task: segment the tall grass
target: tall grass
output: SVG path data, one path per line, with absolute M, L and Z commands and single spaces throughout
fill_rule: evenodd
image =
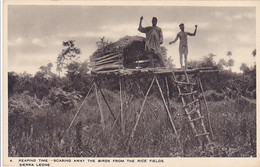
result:
M 201 157 L 213 156 L 218 157 L 245 157 L 256 156 L 256 105 L 255 101 L 243 98 L 228 101 L 224 100 L 215 102 L 213 101 L 209 102 L 210 116 L 214 133 L 213 144 L 200 148 L 197 140 L 192 132 L 186 116 L 183 111 L 180 104 L 172 101 L 170 105 L 172 117 L 178 131 L 178 136 L 173 133 L 167 114 L 160 99 L 154 95 L 148 96 L 148 101 L 154 110 L 156 117 L 147 104 L 142 115 L 130 147 L 128 147 L 128 141 L 135 123 L 143 99 L 135 97 L 127 97 L 130 101 L 124 106 L 126 114 L 126 132 L 125 136 L 122 135 L 120 127 L 120 118 L 113 128 L 114 120 L 103 100 L 102 103 L 104 111 L 105 123 L 105 130 L 102 129 L 100 122 L 100 117 L 95 96 L 92 93 L 87 102 L 83 107 L 79 115 L 70 130 L 66 131 L 69 124 L 75 114 L 77 107 L 73 110 L 65 111 L 60 110 L 57 106 L 48 106 L 43 109 L 35 108 L 29 106 L 26 111 L 21 111 L 21 107 L 15 113 L 13 107 L 9 106 L 9 129 L 8 133 L 9 141 L 9 156 L 30 157 L 107 157 Z M 104 89 L 104 93 L 115 115 L 118 117 L 120 106 L 119 92 L 111 92 Z M 202 114 L 206 115 L 204 103 L 202 106 Z M 35 112 L 42 114 L 37 115 L 30 115 Z M 208 125 L 208 121 L 205 117 L 205 124 Z

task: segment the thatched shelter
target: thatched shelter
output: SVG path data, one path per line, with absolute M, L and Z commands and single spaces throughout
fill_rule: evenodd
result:
M 145 38 L 144 38 L 140 36 L 126 36 L 113 43 L 110 43 L 104 46 L 99 48 L 90 56 L 91 66 L 93 69 L 93 71 L 104 71 L 118 69 L 128 68 L 147 67 L 149 66 L 149 57 L 146 53 L 144 47 L 145 49 Z M 166 50 L 163 46 L 162 49 L 162 55 L 166 55 Z M 157 58 L 155 57 L 155 59 L 159 59 Z

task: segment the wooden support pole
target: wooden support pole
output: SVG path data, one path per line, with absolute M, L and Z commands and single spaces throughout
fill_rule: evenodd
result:
M 210 115 L 208 106 L 204 91 L 200 77 L 199 76 L 197 77 L 200 87 L 201 91 L 203 95 L 203 97 L 206 107 L 207 114 L 210 130 L 212 139 L 214 139 L 214 136 L 211 123 Z
M 101 102 L 100 96 L 99 95 L 97 85 L 95 81 L 95 89 L 97 102 L 99 107 L 100 115 L 101 120 L 100 120 L 102 128 L 104 129 L 102 130 L 105 130 L 105 126 L 104 117 L 103 108 Z
M 159 122 L 160 124 L 160 122 L 157 115 L 156 114 L 153 108 L 150 104 L 148 100 L 146 101 L 148 102 L 146 102 L 149 108 L 153 114 L 154 116 Z M 141 89 L 140 85 L 137 83 L 136 84 L 144 99 L 145 97 L 145 96 L 142 90 Z
M 102 90 L 100 89 L 99 88 L 100 94 L 101 92 L 102 97 L 104 100 L 107 106 L 108 107 L 110 112 L 114 119 L 115 121 L 116 119 L 116 118 L 111 108 L 106 99 Z
M 155 77 L 154 77 L 145 95 L 144 100 L 141 107 L 140 112 L 138 113 L 136 122 L 132 131 L 131 134 L 128 144 L 129 147 L 131 144 L 131 142 L 133 138 L 137 127 L 140 119 L 141 117 L 142 111 L 143 113 L 145 103 L 152 87 L 155 80 Z
M 114 128 L 116 123 L 117 123 L 118 120 L 121 114 L 121 111 L 119 111 L 115 121 L 114 122 L 111 130 L 112 132 Z
M 122 83 L 123 85 L 122 81 L 123 83 L 122 79 L 123 80 L 120 76 L 119 80 L 120 88 L 120 97 L 121 107 L 120 105 L 121 113 L 121 127 L 122 135 L 125 136 L 125 121 L 124 108 L 123 110 L 124 105 L 123 92 L 123 87 Z
M 170 95 L 168 82 L 167 77 L 166 75 L 165 77 L 166 90 L 167 92 L 166 91 L 167 94 L 167 98 L 168 106 L 170 109 Z
M 155 80 L 157 84 L 158 88 L 160 92 L 160 94 L 162 98 L 164 105 L 164 106 L 166 110 L 172 126 L 174 132 L 177 136 L 177 131 L 172 119 L 170 112 L 167 105 L 164 97 L 163 94 L 161 87 L 157 78 L 156 76 L 155 79 Z
M 87 100 L 88 97 L 91 91 L 94 86 L 95 83 L 93 83 L 87 94 L 85 98 L 81 104 L 75 115 L 68 128 L 66 129 L 69 130 L 73 124 L 81 109 Z

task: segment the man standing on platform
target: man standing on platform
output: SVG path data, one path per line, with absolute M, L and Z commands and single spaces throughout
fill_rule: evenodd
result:
M 156 26 L 157 24 L 157 18 L 155 17 L 152 18 L 152 26 L 146 27 L 142 27 L 142 25 L 143 15 L 140 19 L 140 21 L 138 31 L 139 31 L 146 34 L 145 47 L 145 51 L 149 54 L 152 66 L 154 66 L 153 62 L 153 58 L 154 56 L 158 56 L 159 57 L 161 66 L 165 66 L 164 59 L 161 53 L 161 48 L 160 46 L 163 42 L 163 36 L 162 31 L 160 27 Z
M 180 41 L 179 48 L 180 62 L 182 70 L 183 68 L 183 64 L 182 59 L 183 61 L 182 57 L 184 54 L 185 66 L 185 71 L 187 68 L 187 62 L 188 48 L 187 35 L 191 36 L 195 36 L 196 34 L 197 29 L 197 25 L 195 25 L 195 28 L 194 33 L 186 32 L 184 30 L 184 25 L 182 22 L 179 26 L 181 30 L 177 35 L 175 39 L 173 41 L 169 42 L 170 46 L 173 42 L 174 44 L 178 39 L 179 37 Z

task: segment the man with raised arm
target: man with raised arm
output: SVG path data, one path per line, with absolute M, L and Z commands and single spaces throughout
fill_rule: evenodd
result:
M 184 25 L 182 22 L 179 26 L 181 30 L 177 35 L 175 39 L 173 41 L 169 42 L 170 46 L 173 42 L 174 43 L 179 39 L 180 39 L 179 48 L 180 61 L 181 67 L 183 70 L 183 65 L 182 58 L 184 54 L 185 66 L 185 71 L 187 68 L 187 63 L 188 47 L 188 43 L 187 38 L 188 34 L 190 36 L 195 36 L 196 34 L 197 29 L 197 25 L 195 25 L 195 28 L 194 33 L 186 32 L 184 30 Z
M 142 27 L 142 25 L 143 15 L 140 19 L 140 21 L 138 31 L 139 31 L 146 34 L 145 47 L 145 51 L 149 54 L 152 66 L 153 66 L 153 56 L 157 56 L 156 55 L 159 57 L 161 66 L 165 66 L 164 61 L 164 59 L 161 53 L 161 49 L 160 46 L 163 42 L 163 36 L 161 28 L 157 26 L 157 18 L 155 17 L 152 18 L 152 26 L 146 27 Z

